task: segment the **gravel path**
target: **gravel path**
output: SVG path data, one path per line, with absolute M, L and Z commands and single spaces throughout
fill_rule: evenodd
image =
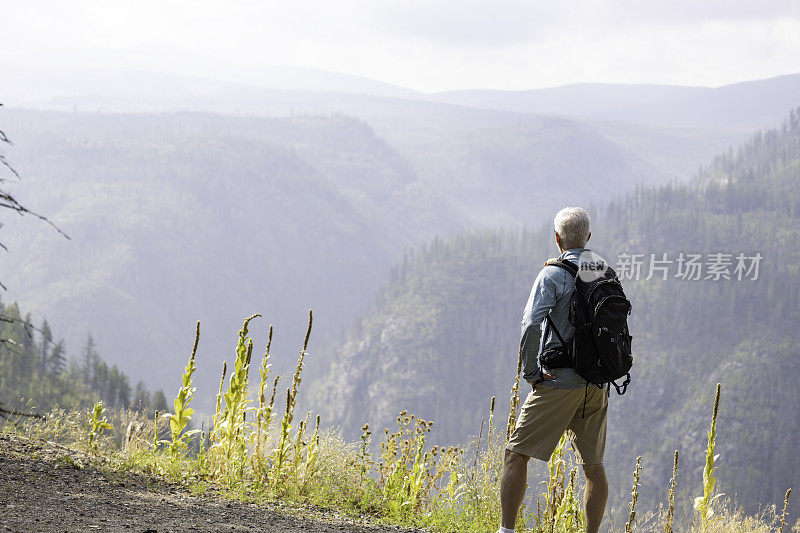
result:
M 80 452 L 51 443 L 2 434 L 0 438 L 0 531 L 69 531 L 160 532 L 183 531 L 218 532 L 231 531 L 300 532 L 342 532 L 387 533 L 422 531 L 360 524 L 356 520 L 315 508 L 290 509 L 275 505 L 238 503 L 213 495 L 193 496 L 182 486 L 135 474 L 105 473 L 92 466 L 91 458 Z

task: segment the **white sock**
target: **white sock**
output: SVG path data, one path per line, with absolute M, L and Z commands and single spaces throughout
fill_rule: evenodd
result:
M 499 529 L 498 533 L 514 533 L 514 529 L 505 528 L 501 526 Z

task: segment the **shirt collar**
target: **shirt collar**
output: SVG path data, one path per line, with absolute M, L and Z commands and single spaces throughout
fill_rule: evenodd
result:
M 577 259 L 584 252 L 588 251 L 588 248 L 573 248 L 565 251 L 559 256 L 559 259 L 566 259 L 573 258 Z

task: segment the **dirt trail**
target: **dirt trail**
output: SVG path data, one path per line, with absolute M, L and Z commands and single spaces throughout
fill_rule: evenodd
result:
M 420 531 L 393 527 L 362 525 L 356 520 L 315 508 L 289 509 L 276 505 L 237 503 L 214 495 L 193 496 L 184 487 L 141 475 L 112 473 L 106 474 L 92 466 L 92 461 L 84 454 L 51 443 L 4 435 L 0 437 L 0 531 L 68 531 L 161 532 L 184 531 L 216 532 L 235 531 L 298 532 L 343 532 L 388 533 Z

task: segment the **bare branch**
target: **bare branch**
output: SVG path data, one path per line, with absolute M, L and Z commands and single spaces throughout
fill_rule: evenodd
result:
M 0 401 L 0 418 L 6 419 L 10 416 L 18 416 L 35 418 L 43 420 L 46 418 L 40 414 L 34 413 L 25 413 L 13 410 L 5 409 Z
M 45 216 L 38 213 L 27 208 L 21 204 L 12 196 L 4 191 L 0 191 L 0 208 L 6 208 L 16 212 L 22 216 L 28 215 L 39 219 L 45 222 L 55 229 L 59 233 L 67 239 L 71 241 L 71 237 L 62 230 Z
M 31 210 L 23 205 L 14 197 L 12 193 L 4 189 L 0 189 L 0 209 L 8 209 L 15 212 L 21 216 L 28 215 L 45 222 L 53 228 L 66 239 L 72 240 L 67 234 L 45 216 Z M 3 154 L 0 154 L 0 170 L 3 166 L 14 175 L 18 181 L 21 179 L 19 174 L 7 160 Z M 9 145 L 13 144 L 4 131 L 0 130 L 0 144 L 4 143 Z M 0 246 L 5 252 L 9 249 L 0 241 Z M 0 176 L 0 184 L 7 182 L 8 180 Z M 0 281 L 0 289 L 6 290 L 6 286 Z M 0 102 L 0 106 L 4 105 Z M 0 224 L 1 229 L 3 224 Z
M 23 353 L 17 350 L 23 348 L 19 344 L 11 339 L 0 338 L 0 344 L 4 345 L 8 350 L 18 354 L 18 355 Z
M 18 173 L 7 161 L 3 155 L 0 155 L 0 164 L 1 164 L 7 168 L 18 178 L 20 178 L 19 174 Z M 2 131 L 0 131 L 0 135 L 5 136 Z M 4 139 L 0 139 L 7 142 L 7 139 L 3 138 Z
M 22 325 L 29 337 L 32 337 L 31 331 L 35 331 L 41 334 L 41 330 L 35 326 L 34 326 L 32 322 L 0 313 L 0 322 L 13 323 L 17 323 Z
M 25 332 L 29 338 L 33 337 L 32 331 L 44 335 L 42 329 L 36 326 L 32 322 L 10 316 L 0 312 L 0 322 L 11 323 L 17 323 L 22 325 Z M 21 348 L 21 346 L 13 340 L 0 338 L 0 343 L 7 343 Z M 53 346 L 56 344 L 55 339 L 49 339 L 48 343 Z

